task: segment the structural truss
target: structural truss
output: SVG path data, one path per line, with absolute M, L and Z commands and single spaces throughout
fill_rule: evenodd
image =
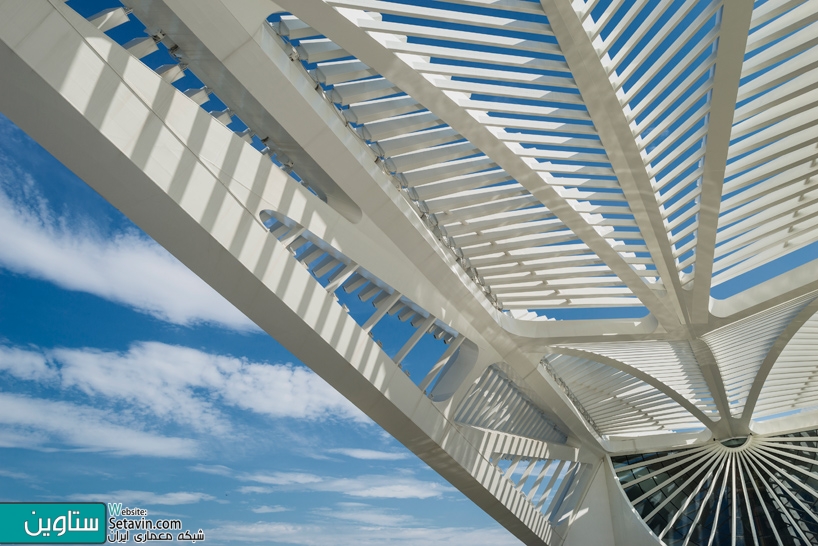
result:
M 0 0 L 0 110 L 299 358 L 526 544 L 809 545 L 818 542 L 818 4 L 812 0 L 122 0 L 101 13 L 88 13 L 82 0 Z

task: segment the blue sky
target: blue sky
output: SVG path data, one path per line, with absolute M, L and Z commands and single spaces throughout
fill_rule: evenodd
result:
M 148 509 L 151 516 L 181 518 L 186 528 L 205 530 L 208 541 L 227 544 L 263 542 L 277 544 L 365 544 L 492 545 L 519 544 L 511 535 L 350 404 L 143 233 L 7 119 L 0 114 L 0 501 L 84 501 L 119 502 Z
M 180 518 L 190 530 L 204 529 L 209 542 L 224 544 L 255 543 L 313 545 L 511 545 L 518 541 L 300 363 L 278 343 L 265 334 L 0 114 L 0 501 L 102 501 L 149 509 L 150 516 Z M 714 288 L 713 296 L 723 298 L 814 258 L 816 243 Z M 373 333 L 392 356 L 414 330 L 396 321 L 380 323 Z M 412 352 L 404 367 L 418 383 L 443 347 L 431 343 Z M 117 0 L 69 0 L 69 5 L 85 16 L 118 4 Z M 133 20 L 107 33 L 120 43 L 144 34 L 142 24 Z M 142 60 L 154 68 L 174 61 L 163 48 Z M 346 302 L 355 319 L 373 309 L 351 297 Z M 588 309 L 554 311 L 556 318 L 586 318 Z M 190 73 L 175 84 L 181 89 L 202 86 Z M 215 96 L 202 107 L 220 112 L 225 106 Z M 641 307 L 613 313 L 640 316 L 647 311 Z M 241 122 L 235 119 L 230 128 L 241 129 Z

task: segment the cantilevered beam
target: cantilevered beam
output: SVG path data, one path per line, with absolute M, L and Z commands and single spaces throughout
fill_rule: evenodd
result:
M 432 112 L 476 146 L 515 179 L 552 212 L 598 256 L 606 263 L 667 330 L 680 329 L 680 321 L 678 317 L 594 228 L 549 184 L 520 157 L 466 111 L 392 52 L 322 0 L 284 0 L 277 3 L 385 77 Z
M 665 288 L 668 292 L 666 299 L 681 321 L 687 322 L 687 312 L 675 260 L 650 177 L 623 108 L 609 79 L 608 75 L 596 50 L 570 0 L 541 0 L 542 6 L 567 62 L 622 189 Z
M 715 300 L 712 305 L 709 331 L 716 329 L 761 312 L 774 306 L 794 300 L 813 292 L 818 293 L 818 281 L 814 272 L 818 269 L 818 260 L 813 260 L 807 263 L 722 300 Z
M 692 323 L 700 325 L 708 322 L 713 267 L 722 193 L 736 101 L 753 9 L 753 2 L 742 0 L 726 0 L 720 18 L 720 29 L 706 141 L 694 268 L 694 279 L 690 306 Z
M 527 544 L 542 545 L 562 541 L 543 514 L 461 433 L 357 324 L 343 308 L 260 222 L 259 208 L 272 206 L 264 196 L 273 193 L 325 207 L 262 155 L 59 0 L 0 0 L 0 65 L 6 77 L 0 78 L 0 110 L 231 302 L 380 425 Z

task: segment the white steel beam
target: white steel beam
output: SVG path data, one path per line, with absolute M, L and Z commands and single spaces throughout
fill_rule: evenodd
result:
M 691 317 L 694 324 L 700 325 L 707 324 L 709 316 L 710 293 L 723 186 L 736 102 L 754 3 L 740 0 L 726 0 L 724 4 L 720 20 L 720 35 L 718 45 L 706 140 L 696 242 L 693 286 L 690 305 Z
M 818 267 L 818 260 L 814 260 L 750 288 L 738 294 L 722 300 L 715 300 L 712 307 L 709 331 L 753 315 L 771 307 L 799 298 L 811 292 L 818 290 L 818 282 L 815 272 Z

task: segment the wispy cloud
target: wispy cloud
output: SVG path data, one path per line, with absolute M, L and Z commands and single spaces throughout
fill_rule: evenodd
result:
M 401 460 L 409 458 L 409 453 L 389 452 L 365 449 L 349 448 L 334 448 L 327 451 L 331 453 L 344 455 L 355 459 L 366 460 Z
M 277 513 L 291 511 L 292 509 L 279 505 L 271 506 L 263 505 L 256 507 L 252 508 L 251 511 L 258 514 Z
M 276 490 L 272 487 L 258 486 L 243 486 L 237 489 L 238 492 L 244 494 L 267 494 L 272 493 Z
M 305 485 L 316 484 L 323 482 L 323 478 L 313 474 L 297 472 L 274 472 L 269 474 L 263 473 L 242 473 L 237 475 L 238 479 L 244 481 L 248 481 L 270 485 L 297 485 L 301 486 Z
M 311 544 L 303 542 L 294 542 L 301 539 L 302 535 L 314 532 L 317 528 L 298 524 L 263 522 L 227 522 L 216 528 L 207 530 L 207 539 L 211 541 L 211 536 L 215 540 L 225 542 L 249 542 L 253 543 L 258 542 L 270 543 L 274 541 L 286 544 Z M 322 546 L 326 544 L 338 544 L 334 542 L 324 542 Z
M 194 440 L 160 435 L 141 429 L 139 423 L 131 422 L 127 426 L 111 423 L 111 414 L 92 407 L 5 393 L 0 393 L 0 436 L 0 447 L 13 447 L 35 449 L 53 449 L 57 446 L 68 446 L 82 450 L 113 453 L 119 455 L 134 455 L 168 457 L 192 457 L 197 451 L 197 444 Z
M 353 478 L 339 478 L 329 479 L 311 486 L 314 490 L 342 493 L 349 496 L 362 498 L 423 499 L 438 497 L 447 492 L 454 491 L 451 487 L 435 482 L 421 480 L 408 476 L 380 475 L 364 475 Z
M 71 495 L 68 499 L 81 502 L 121 502 L 125 506 L 135 507 L 139 505 L 185 505 L 214 500 L 216 498 L 206 493 L 181 491 L 161 494 L 147 491 L 129 490 L 119 490 L 106 493 L 96 494 L 79 494 Z
M 31 481 L 35 478 L 25 473 L 11 471 L 0 469 L 0 477 L 4 477 L 13 479 Z
M 38 192 L 31 177 L 7 161 L 0 161 L 0 242 L 0 266 L 11 271 L 47 281 L 67 290 L 86 292 L 128 307 L 174 324 L 187 325 L 206 323 L 241 331 L 259 331 L 257 327 L 231 304 L 161 247 L 135 230 L 103 235 L 91 219 L 60 216 Z
M 198 464 L 189 468 L 194 471 L 214 475 L 233 477 L 233 471 L 228 467 L 221 465 L 213 465 Z
M 231 433 L 231 423 L 223 411 L 225 407 L 237 408 L 273 418 L 291 418 L 315 420 L 338 418 L 369 423 L 365 415 L 315 374 L 306 368 L 289 364 L 273 364 L 257 363 L 225 355 L 213 354 L 194 349 L 153 342 L 134 343 L 126 352 L 102 351 L 90 348 L 41 350 L 0 346 L 0 369 L 20 379 L 58 385 L 63 389 L 76 389 L 102 403 L 123 404 L 166 421 L 183 425 L 199 432 L 217 435 Z
M 279 471 L 273 472 L 253 472 L 225 471 L 226 467 L 215 468 L 197 464 L 192 470 L 206 473 L 230 476 L 241 482 L 249 482 L 261 485 L 241 486 L 238 491 L 244 494 L 266 494 L 284 490 L 327 492 L 340 493 L 348 496 L 361 498 L 424 499 L 438 497 L 453 490 L 450 486 L 435 482 L 414 478 L 410 472 L 398 472 L 388 475 L 363 475 L 355 477 L 341 477 L 321 476 L 313 473 Z
M 411 516 L 404 514 L 395 513 L 395 510 L 376 507 L 362 503 L 343 502 L 337 504 L 332 508 L 326 508 L 314 511 L 322 516 L 351 522 L 380 527 L 406 525 L 415 519 Z

